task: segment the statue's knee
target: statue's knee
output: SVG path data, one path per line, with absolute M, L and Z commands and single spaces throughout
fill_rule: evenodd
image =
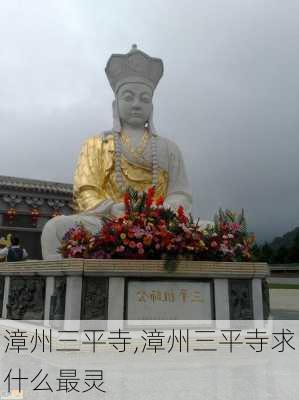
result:
M 50 219 L 45 225 L 42 232 L 42 238 L 41 236 L 42 241 L 46 240 L 50 237 L 57 236 L 57 233 L 64 229 L 64 228 L 70 224 L 68 216 L 57 216 L 55 217 Z
M 58 251 L 60 244 L 61 238 L 61 234 L 63 234 L 63 229 L 62 227 L 65 223 L 65 216 L 58 216 L 49 220 L 45 225 L 42 232 L 41 239 L 41 243 L 43 259 L 48 260 L 57 260 L 62 258 L 61 253 L 60 255 Z
M 49 222 L 51 221 L 56 228 L 57 230 L 62 229 L 65 227 L 67 227 L 72 224 L 72 218 L 71 216 L 67 216 L 63 215 L 61 216 L 57 216 L 51 219 Z
M 52 232 L 55 226 L 55 222 L 53 220 L 58 217 L 56 217 L 47 221 L 43 228 L 41 238 L 42 242 L 48 236 L 50 232 Z

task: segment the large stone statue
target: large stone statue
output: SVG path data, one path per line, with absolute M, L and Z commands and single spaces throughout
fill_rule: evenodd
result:
M 82 148 L 74 177 L 74 202 L 79 213 L 69 216 L 59 216 L 52 219 L 45 225 L 42 235 L 42 245 L 43 259 L 54 260 L 62 258 L 58 251 L 62 239 L 67 230 L 77 223 L 83 223 L 86 228 L 95 233 L 101 229 L 102 224 L 101 217 L 109 215 L 114 216 L 121 216 L 124 212 L 123 196 L 126 189 L 130 186 L 139 191 L 144 191 L 154 185 L 156 189 L 155 195 L 165 197 L 165 205 L 174 209 L 181 205 L 190 213 L 192 200 L 191 193 L 181 153 L 177 146 L 172 142 L 156 133 L 153 123 L 153 93 L 163 73 L 163 64 L 161 59 L 151 57 L 139 50 L 135 44 L 128 54 L 113 54 L 108 61 L 105 71 L 115 96 L 113 104 L 113 130 L 88 138 Z

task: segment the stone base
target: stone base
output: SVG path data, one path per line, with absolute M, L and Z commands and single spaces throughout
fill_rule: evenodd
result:
M 2 318 L 27 320 L 38 319 L 50 325 L 52 320 L 71 321 L 102 321 L 125 320 L 136 320 L 135 325 L 140 320 L 243 320 L 267 320 L 266 303 L 263 293 L 263 281 L 269 274 L 268 264 L 262 263 L 243 263 L 180 261 L 175 271 L 165 272 L 163 260 L 96 260 L 68 259 L 59 261 L 32 261 L 12 263 L 0 263 L 0 304 L 2 304 Z

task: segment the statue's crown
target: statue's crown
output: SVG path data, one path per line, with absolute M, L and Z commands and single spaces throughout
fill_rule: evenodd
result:
M 138 49 L 136 45 L 133 45 L 129 53 L 125 54 L 112 54 L 107 63 L 105 70 L 107 76 L 114 93 L 117 93 L 120 86 L 126 83 L 143 83 L 147 85 L 153 90 L 155 89 L 163 74 L 163 63 L 161 59 L 151 57 Z

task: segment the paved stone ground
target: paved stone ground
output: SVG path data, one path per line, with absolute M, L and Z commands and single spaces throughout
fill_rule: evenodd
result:
M 299 277 L 269 277 L 268 280 L 269 283 L 287 284 L 295 284 L 295 285 L 299 284 Z
M 271 314 L 274 319 L 277 320 L 299 320 L 299 311 L 293 311 L 275 310 L 271 310 Z
M 270 289 L 270 303 L 271 313 L 274 319 L 299 320 L 299 289 Z

